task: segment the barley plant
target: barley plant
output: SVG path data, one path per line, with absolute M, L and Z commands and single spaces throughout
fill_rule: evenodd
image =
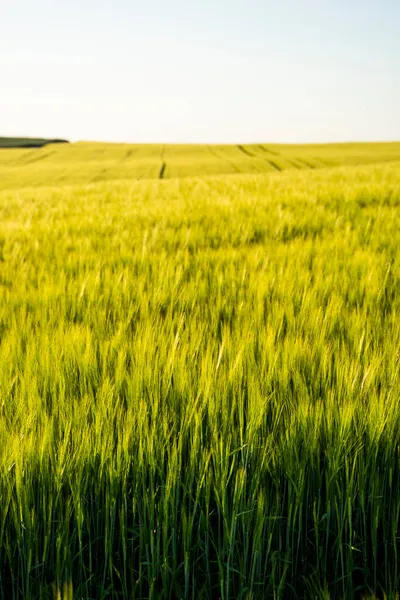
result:
M 0 193 L 0 598 L 7 600 L 135 599 L 204 600 L 395 598 L 400 588 L 400 210 L 399 161 L 367 165 L 200 177 L 107 181 L 52 186 L 18 187 L 18 168 L 14 166 L 15 183 Z

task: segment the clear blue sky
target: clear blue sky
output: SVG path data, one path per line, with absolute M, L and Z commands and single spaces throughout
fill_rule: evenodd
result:
M 250 142 L 255 141 L 302 142 L 365 140 L 400 140 L 400 0 L 102 0 L 0 0 L 0 135 L 64 136 L 73 140 L 81 139 L 142 142 Z

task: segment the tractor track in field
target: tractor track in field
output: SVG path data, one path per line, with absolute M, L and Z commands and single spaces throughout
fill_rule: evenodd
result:
M 262 152 L 270 154 L 274 156 L 281 156 L 281 154 L 279 152 L 273 151 L 263 145 L 259 144 L 258 147 Z
M 310 169 L 314 169 L 317 167 L 311 163 L 310 162 L 303 159 L 296 158 L 297 162 L 298 162 L 302 164 L 308 168 Z
M 297 169 L 300 170 L 302 170 L 301 164 L 300 166 L 295 160 L 287 158 L 287 162 Z
M 124 155 L 119 158 L 115 159 L 112 164 L 98 172 L 98 173 L 92 180 L 93 183 L 98 182 L 103 180 L 105 173 L 111 172 L 116 165 L 120 165 L 124 163 L 132 157 L 137 152 L 137 148 L 129 148 Z
M 217 152 L 212 148 L 213 147 L 209 145 L 207 146 L 209 150 L 215 157 L 224 162 L 228 164 L 233 168 L 236 173 L 242 173 L 235 163 L 234 163 L 228 159 L 217 154 Z
M 163 145 L 161 148 L 160 153 L 161 165 L 158 177 L 160 180 L 164 178 L 166 167 L 167 166 L 165 160 L 166 145 Z
M 256 156 L 248 150 L 246 149 L 241 145 L 237 145 L 237 147 L 241 152 L 250 157 L 253 158 Z
M 54 151 L 50 151 L 52 152 L 48 152 L 47 154 L 37 155 L 35 157 L 24 161 L 19 163 L 25 165 L 30 164 L 41 161 L 42 160 L 46 158 L 47 158 L 53 154 L 54 154 Z
M 268 164 L 276 171 L 282 172 L 282 168 L 273 161 L 266 159 L 265 159 Z

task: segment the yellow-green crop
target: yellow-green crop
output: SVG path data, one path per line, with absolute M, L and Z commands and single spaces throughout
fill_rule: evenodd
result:
M 353 598 L 385 592 L 392 599 L 399 590 L 400 444 L 400 162 L 385 154 L 386 165 L 372 146 L 376 164 L 276 172 L 145 180 L 102 181 L 88 184 L 90 165 L 81 160 L 75 186 L 69 161 L 30 172 L 15 163 L 20 152 L 0 154 L 1 185 L 0 212 L 0 598 L 28 600 L 57 597 L 93 599 L 184 599 Z M 58 148 L 53 152 L 80 152 L 80 145 Z
M 164 179 L 197 176 L 273 173 L 288 170 L 311 170 L 336 166 L 400 162 L 400 143 L 349 144 L 282 145 L 272 144 L 239 145 L 235 146 L 219 145 L 146 145 L 83 143 L 73 144 L 51 144 L 42 148 L 0 150 L 0 190 L 28 187 L 53 186 L 106 182 L 113 180 Z

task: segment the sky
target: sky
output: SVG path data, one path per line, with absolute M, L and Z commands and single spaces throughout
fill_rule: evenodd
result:
M 111 0 L 0 0 L 0 135 L 64 137 L 72 141 L 89 140 L 124 142 L 205 143 L 378 141 L 400 140 L 400 0 Z

